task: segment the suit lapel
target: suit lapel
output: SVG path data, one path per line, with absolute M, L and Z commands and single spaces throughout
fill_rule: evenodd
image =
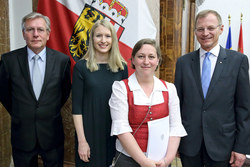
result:
M 203 95 L 201 83 L 200 68 L 200 63 L 199 50 L 197 50 L 197 52 L 196 50 L 192 56 L 192 69 L 195 80 L 197 85 L 198 91 L 199 91 L 202 98 L 203 98 Z
M 30 76 L 30 72 L 29 67 L 28 58 L 27 47 L 24 47 L 24 48 L 20 50 L 19 55 L 18 53 L 17 57 L 20 67 L 21 71 L 27 83 L 29 89 L 31 93 L 34 97 L 35 99 L 35 95 L 34 93 L 32 84 Z
M 46 63 L 45 72 L 44 81 L 40 95 L 41 96 L 42 96 L 46 88 L 46 86 L 48 83 L 51 77 L 50 77 L 52 73 L 54 62 L 55 64 L 55 58 L 54 53 L 50 48 L 46 47 Z
M 224 67 L 227 56 L 224 48 L 220 47 L 220 50 L 216 64 L 210 84 L 208 90 L 207 94 L 207 98 L 208 98 L 216 84 L 216 83 L 218 80 Z

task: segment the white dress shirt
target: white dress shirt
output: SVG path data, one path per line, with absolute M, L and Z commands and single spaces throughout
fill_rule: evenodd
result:
M 187 134 L 182 124 L 181 120 L 179 103 L 179 99 L 174 84 L 166 82 L 167 88 L 165 86 L 157 77 L 154 77 L 154 86 L 153 91 L 149 97 L 145 94 L 143 90 L 140 86 L 138 82 L 134 72 L 128 79 L 128 84 L 131 91 L 133 91 L 134 101 L 134 105 L 155 105 L 160 104 L 164 102 L 164 98 L 162 92 L 163 91 L 168 91 L 169 95 L 169 108 L 170 132 L 170 136 L 175 136 L 182 137 L 187 135 Z M 116 135 L 122 134 L 128 132 L 132 132 L 132 129 L 129 124 L 128 115 L 128 105 L 127 90 L 124 81 L 114 81 L 112 88 L 112 94 L 109 102 L 112 120 L 111 136 Z M 116 145 L 116 149 L 120 152 L 124 153 L 124 154 L 129 156 L 123 148 L 118 139 L 117 138 Z
M 218 43 L 214 48 L 209 51 L 212 54 L 209 57 L 211 64 L 211 79 L 215 68 L 215 67 L 219 53 L 220 49 L 220 45 Z M 203 63 L 205 56 L 205 54 L 208 52 L 206 51 L 201 48 L 200 49 L 200 72 L 202 76 L 202 69 Z
M 46 46 L 38 55 L 41 57 L 38 59 L 38 63 L 42 78 L 42 84 L 44 81 L 45 72 L 46 64 Z M 33 81 L 33 71 L 34 61 L 33 57 L 36 55 L 32 50 L 27 47 L 28 58 L 29 68 L 31 81 Z

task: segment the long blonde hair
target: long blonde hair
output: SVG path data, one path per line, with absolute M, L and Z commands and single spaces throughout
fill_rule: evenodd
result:
M 94 33 L 97 27 L 101 25 L 105 27 L 110 30 L 112 39 L 112 44 L 109 55 L 108 65 L 111 71 L 114 72 L 118 72 L 119 69 L 124 70 L 124 64 L 128 64 L 126 62 L 121 55 L 119 50 L 118 41 L 117 37 L 116 32 L 112 24 L 108 21 L 104 19 L 100 20 L 98 20 L 93 26 L 90 33 L 89 44 L 89 46 L 87 52 L 84 56 L 83 59 L 86 59 L 87 63 L 86 62 L 87 67 L 91 72 L 96 71 L 99 69 L 97 62 L 96 64 L 95 50 L 93 42 Z

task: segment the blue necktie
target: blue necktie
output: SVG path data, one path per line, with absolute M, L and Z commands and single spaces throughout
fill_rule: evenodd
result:
M 205 99 L 207 92 L 210 82 L 211 78 L 211 62 L 209 58 L 209 56 L 212 54 L 209 52 L 208 51 L 205 55 L 204 62 L 203 60 L 202 73 L 202 78 L 201 78 L 203 93 Z
M 36 55 L 32 58 L 34 59 L 33 72 L 32 80 L 33 88 L 36 98 L 37 99 L 39 98 L 42 86 L 42 78 L 39 66 L 38 65 L 38 61 L 40 57 L 39 55 Z

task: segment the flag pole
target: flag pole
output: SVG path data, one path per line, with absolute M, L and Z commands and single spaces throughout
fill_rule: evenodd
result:
M 231 17 L 229 13 L 228 18 L 229 24 L 228 35 L 226 43 L 226 49 L 232 49 L 232 45 L 231 34 Z
M 242 27 L 243 14 L 241 12 L 240 25 L 240 31 L 239 36 L 238 47 L 238 51 L 242 53 L 244 53 L 243 48 L 243 34 L 242 30 L 243 32 Z
M 240 19 L 242 24 L 243 17 L 243 14 L 241 12 L 241 18 Z

